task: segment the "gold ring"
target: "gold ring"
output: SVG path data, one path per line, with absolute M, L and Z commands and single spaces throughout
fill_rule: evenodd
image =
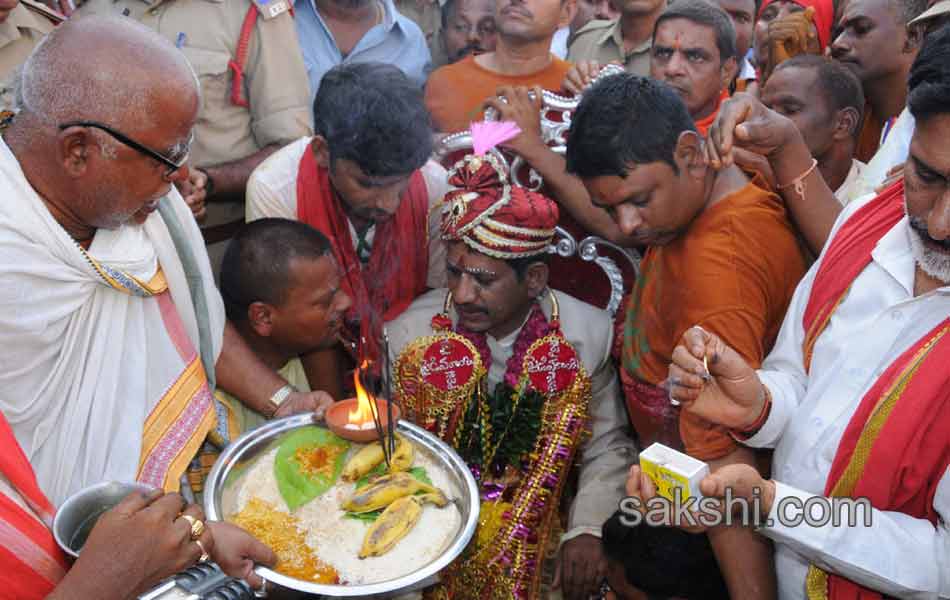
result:
M 201 520 L 182 513 L 181 517 L 189 522 L 191 539 L 196 540 L 202 535 L 205 529 L 205 525 Z
M 210 556 L 206 551 L 203 545 L 200 540 L 193 540 L 198 546 L 201 551 L 201 555 L 198 559 L 198 562 L 203 563 L 209 560 Z

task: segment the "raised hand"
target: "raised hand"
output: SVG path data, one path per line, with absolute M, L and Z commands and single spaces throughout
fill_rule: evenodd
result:
M 681 403 L 683 408 L 711 422 L 736 430 L 743 431 L 753 424 L 761 413 L 765 400 L 765 389 L 753 368 L 734 350 L 728 346 L 716 335 L 694 326 L 684 333 L 672 354 L 672 363 L 669 368 L 670 397 Z
M 768 157 L 786 144 L 794 140 L 796 135 L 800 136 L 792 121 L 766 107 L 755 97 L 746 93 L 738 93 L 723 103 L 718 116 L 708 132 L 706 147 L 707 157 L 714 168 L 721 168 L 735 163 L 735 148 L 741 148 L 753 153 Z
M 580 95 L 585 88 L 592 83 L 594 79 L 603 67 L 605 66 L 596 61 L 578 61 L 572 65 L 566 76 L 562 86 L 564 90 L 574 95 Z

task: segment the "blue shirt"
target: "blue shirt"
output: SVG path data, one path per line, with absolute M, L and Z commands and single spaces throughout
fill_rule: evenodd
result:
M 431 55 L 420 28 L 412 21 L 401 14 L 396 10 L 392 0 L 381 0 L 385 11 L 383 22 L 371 28 L 346 57 L 342 55 L 331 33 L 316 8 L 314 0 L 303 0 L 295 4 L 295 21 L 302 52 L 310 83 L 312 99 L 324 74 L 333 67 L 343 63 L 375 61 L 392 64 L 397 67 L 422 88 L 431 66 Z

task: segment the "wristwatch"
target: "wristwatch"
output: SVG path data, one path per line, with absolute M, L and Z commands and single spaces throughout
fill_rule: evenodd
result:
M 276 413 L 283 401 L 292 393 L 296 392 L 295 388 L 288 383 L 277 390 L 270 398 L 268 402 L 272 410 L 271 411 L 267 418 L 272 418 Z

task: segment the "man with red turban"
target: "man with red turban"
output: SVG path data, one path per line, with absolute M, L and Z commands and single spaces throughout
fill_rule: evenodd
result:
M 608 313 L 548 287 L 548 255 L 558 217 L 557 205 L 549 198 L 508 182 L 508 174 L 494 157 L 470 155 L 451 169 L 449 182 L 458 188 L 445 196 L 440 234 L 447 245 L 448 289 L 434 290 L 417 299 L 399 318 L 387 324 L 391 344 L 396 393 L 407 417 L 453 444 L 475 473 L 482 499 L 479 527 L 470 549 L 440 574 L 441 583 L 431 592 L 434 598 L 540 598 L 544 560 L 562 543 L 555 580 L 567 598 L 587 599 L 606 574 L 606 558 L 599 538 L 602 524 L 614 512 L 622 496 L 626 470 L 637 454 L 628 430 L 616 375 L 611 359 L 612 327 Z M 579 484 L 562 537 L 559 530 L 559 503 L 576 458 L 580 465 Z

